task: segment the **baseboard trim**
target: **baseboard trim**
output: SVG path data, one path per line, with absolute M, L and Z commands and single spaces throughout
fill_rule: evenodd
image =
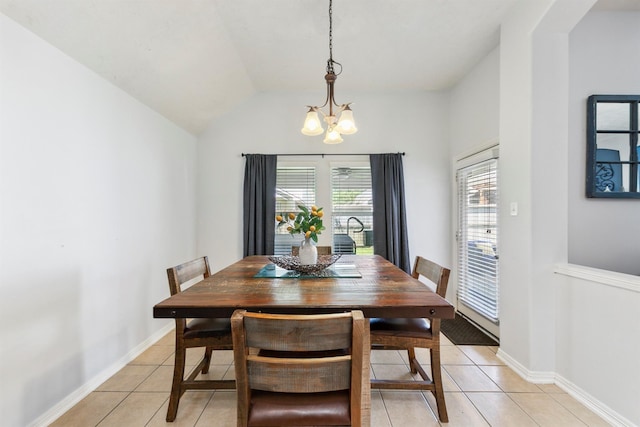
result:
M 538 384 L 555 384 L 574 398 L 613 426 L 618 427 L 638 427 L 629 420 L 570 381 L 555 372 L 533 371 L 529 370 L 512 357 L 500 349 L 498 349 L 497 356 L 508 366 L 524 379 L 530 382 Z
M 175 328 L 175 322 L 171 322 L 131 350 L 125 355 L 110 366 L 89 380 L 31 423 L 30 422 L 29 427 L 46 427 L 52 423 L 92 392 L 99 386 L 115 374 L 163 337 Z
M 529 370 L 515 359 L 506 353 L 500 348 L 497 353 L 497 356 L 524 379 L 529 382 L 539 384 L 554 384 L 556 375 L 554 372 L 534 371 Z
M 592 411 L 614 426 L 619 427 L 638 427 L 629 420 L 606 405 L 567 379 L 557 374 L 556 379 L 556 384 L 562 389 Z

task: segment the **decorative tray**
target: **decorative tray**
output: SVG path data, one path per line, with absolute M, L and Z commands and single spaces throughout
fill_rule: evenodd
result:
M 276 256 L 268 256 L 269 260 L 279 267 L 284 269 L 306 274 L 318 274 L 336 262 L 341 256 L 341 254 L 336 254 L 332 255 L 319 255 L 316 264 L 308 265 L 300 264 L 300 258 L 297 256 L 288 255 Z

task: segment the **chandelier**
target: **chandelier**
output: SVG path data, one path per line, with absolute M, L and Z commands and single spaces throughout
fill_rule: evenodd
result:
M 353 117 L 353 113 L 350 107 L 350 103 L 344 104 L 337 104 L 334 98 L 334 85 L 338 75 L 342 73 L 342 65 L 332 59 L 332 0 L 329 0 L 329 58 L 327 61 L 327 65 L 325 78 L 327 86 L 327 96 L 324 104 L 320 106 L 310 106 L 305 119 L 304 126 L 301 131 L 305 135 L 312 136 L 321 135 L 324 131 L 318 115 L 318 111 L 322 114 L 323 118 L 327 125 L 326 133 L 323 142 L 327 144 L 337 144 L 343 142 L 341 135 L 349 135 L 357 132 Z M 324 113 L 321 109 L 328 105 L 329 109 L 329 114 Z M 334 65 L 339 66 L 339 71 L 336 75 Z M 336 118 L 337 114 L 340 114 L 340 119 Z M 334 106 L 338 108 L 334 112 Z

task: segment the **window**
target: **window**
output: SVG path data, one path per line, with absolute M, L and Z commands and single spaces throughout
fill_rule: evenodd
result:
M 316 168 L 308 166 L 292 167 L 278 166 L 277 170 L 276 187 L 276 212 L 278 213 L 299 211 L 298 205 L 313 206 L 316 202 Z M 300 243 L 300 238 L 289 234 L 285 226 L 275 228 L 274 247 L 274 254 L 278 255 L 291 254 L 291 247 Z
M 333 253 L 351 254 L 356 253 L 366 253 L 373 254 L 373 209 L 371 183 L 371 172 L 369 166 L 363 167 L 332 167 L 331 173 L 332 213 L 333 243 Z
M 640 99 L 640 95 L 593 95 L 588 98 L 587 119 L 587 168 L 586 191 L 587 197 L 602 198 L 640 198 L 640 157 L 639 132 L 640 112 L 638 106 Z
M 373 212 L 370 165 L 364 161 L 340 163 L 330 162 L 324 158 L 315 162 L 278 162 L 276 185 L 276 213 L 297 212 L 299 203 L 308 206 L 316 205 L 323 208 L 325 214 L 323 223 L 326 229 L 319 237 L 318 245 L 332 247 L 332 252 L 340 254 L 373 254 Z M 291 246 L 298 245 L 302 239 L 300 235 L 290 235 L 284 226 L 275 228 L 275 255 L 291 254 Z

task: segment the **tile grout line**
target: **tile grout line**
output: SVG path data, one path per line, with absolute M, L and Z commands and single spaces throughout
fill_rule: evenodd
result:
M 110 414 L 111 414 L 135 391 L 129 391 L 120 402 L 116 405 L 103 416 L 95 425 L 95 427 L 98 427 L 101 423 L 107 419 Z
M 157 365 L 145 365 L 148 366 L 156 366 L 143 380 L 141 380 L 139 384 L 130 391 L 128 391 L 127 395 L 103 417 L 96 425 L 97 427 L 123 403 L 128 398 L 133 394 L 140 391 L 136 391 L 140 386 L 145 381 L 150 378 L 152 374 L 158 370 L 161 365 L 155 364 Z M 147 422 L 145 425 L 149 423 L 157 411 L 156 411 Z M 134 366 L 141 366 L 139 365 L 131 365 Z M 127 364 L 130 365 L 132 364 Z
M 487 424 L 487 425 L 491 426 L 491 424 L 484 414 L 480 409 L 474 402 L 467 394 L 469 392 L 464 392 L 465 391 L 462 392 L 465 397 L 475 409 L 482 418 Z

